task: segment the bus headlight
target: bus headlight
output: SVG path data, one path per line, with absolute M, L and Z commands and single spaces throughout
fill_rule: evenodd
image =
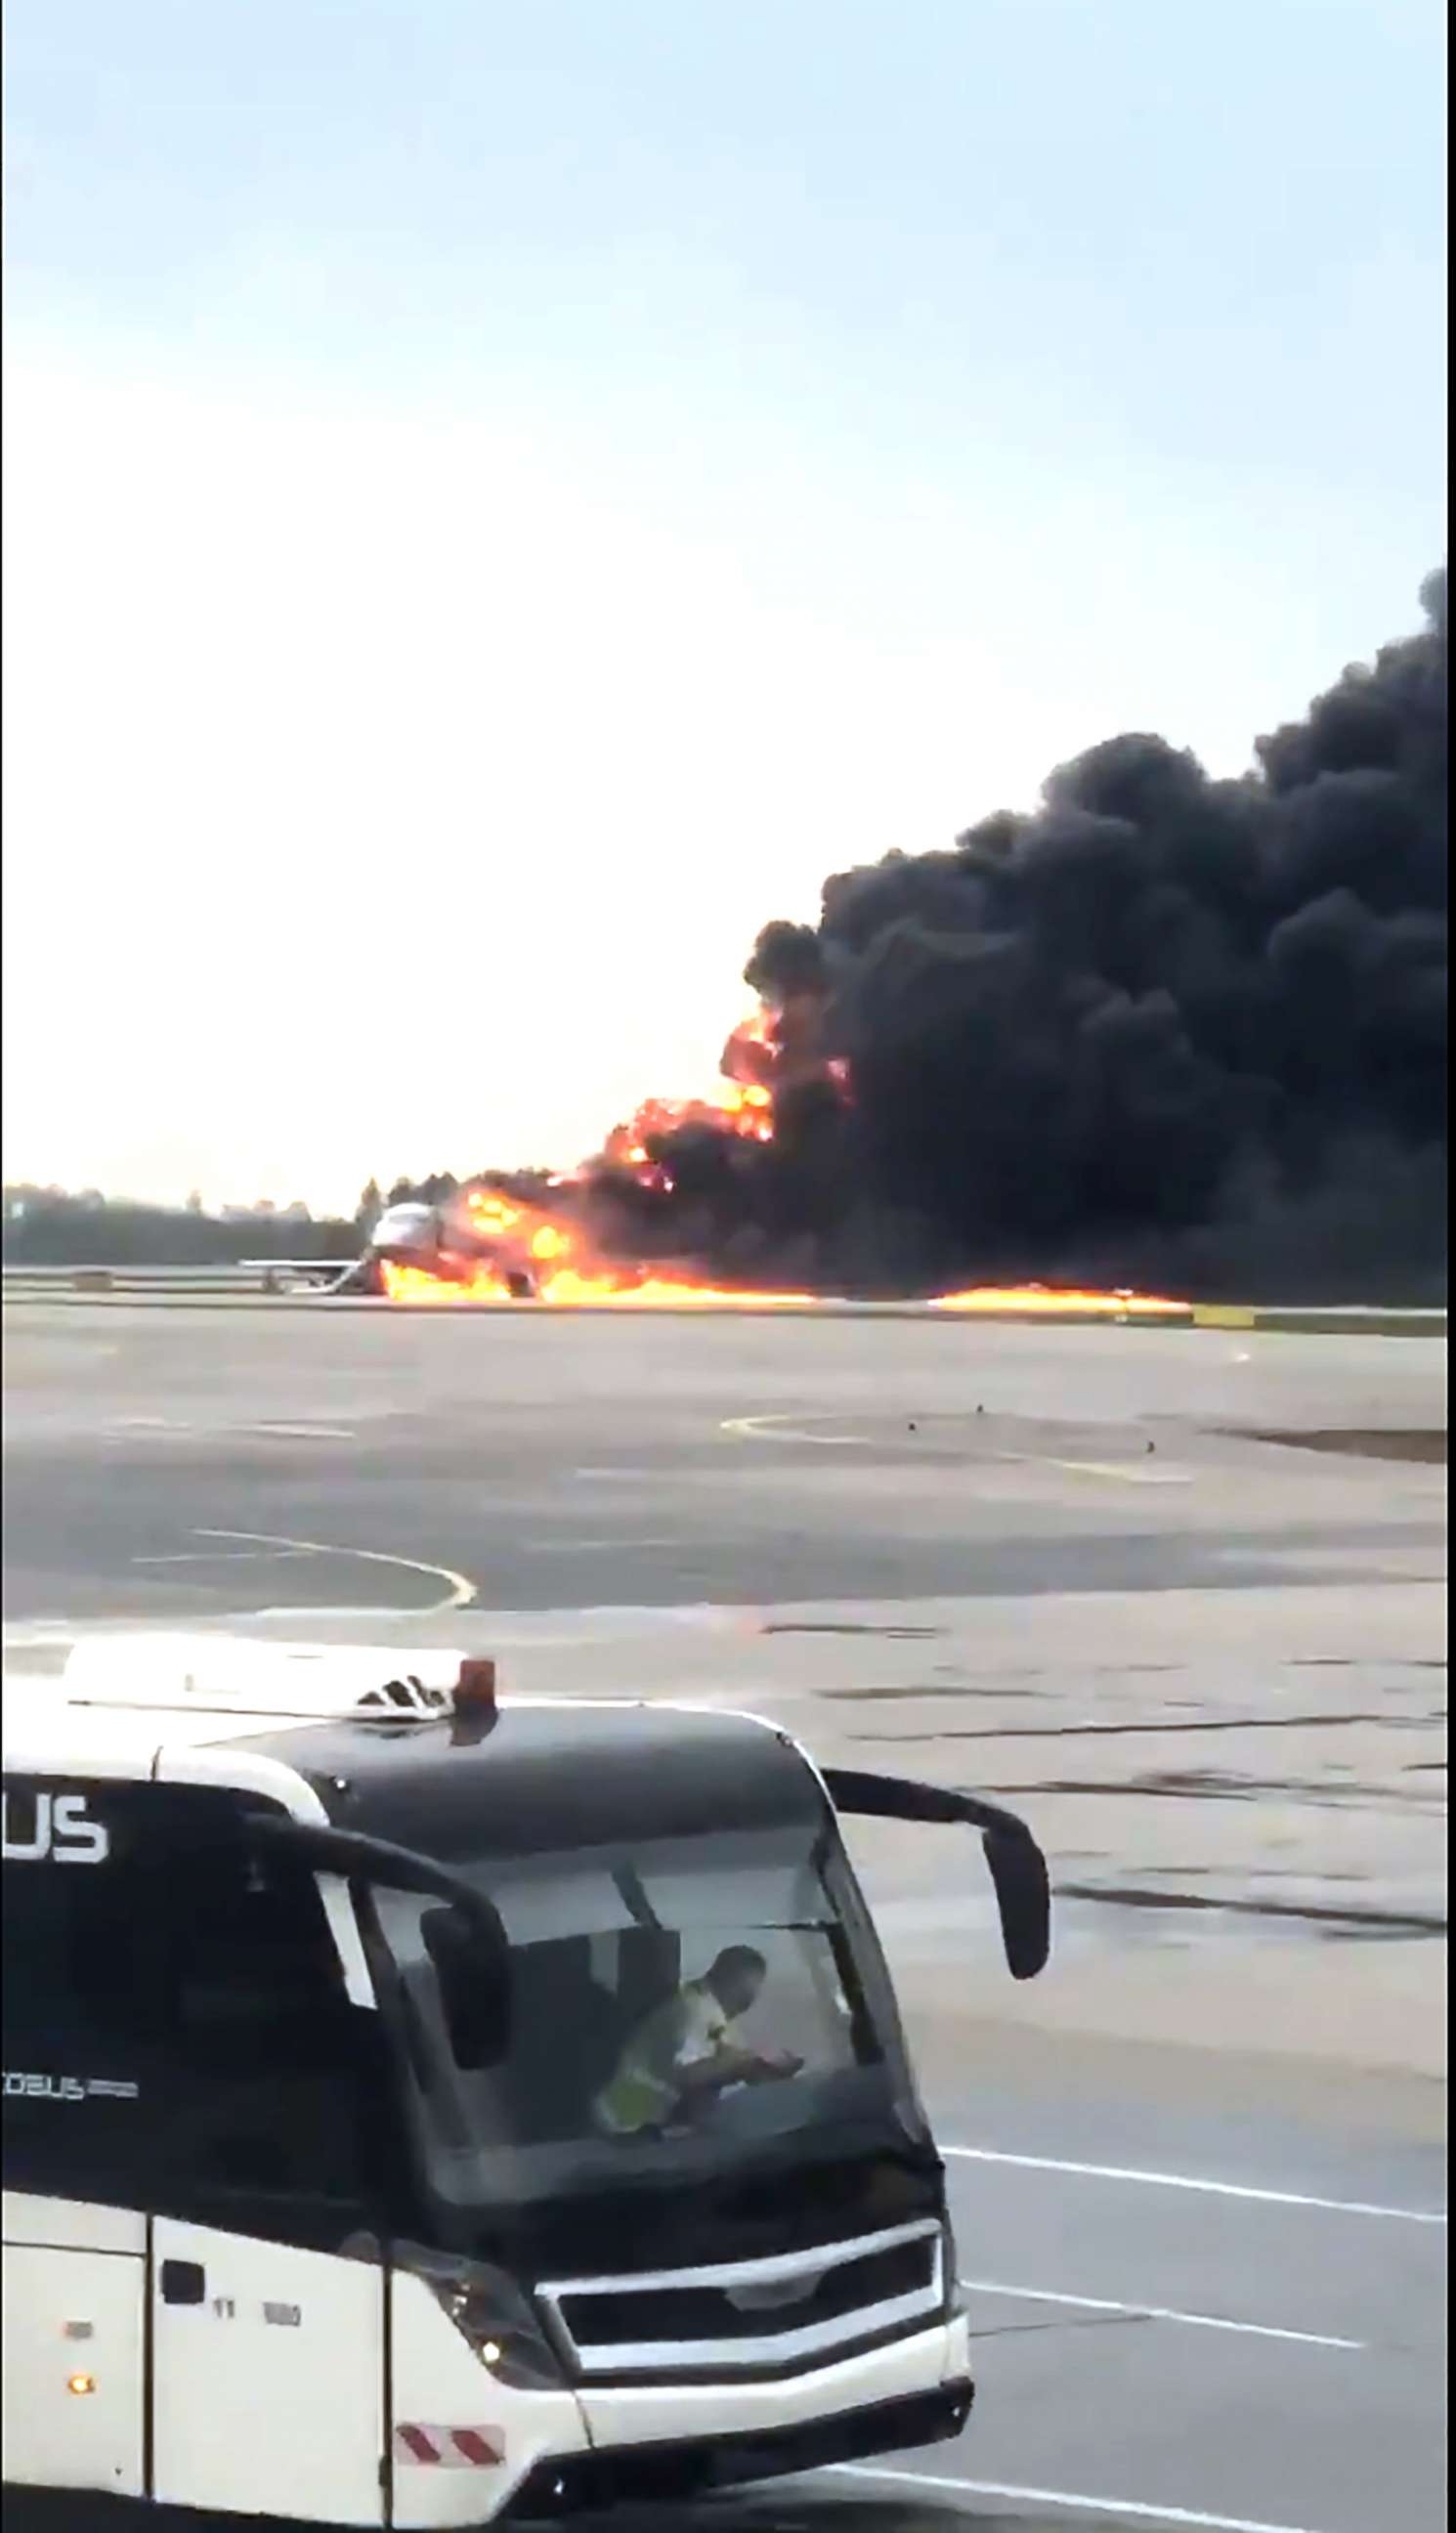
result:
M 564 2379 L 561 2366 L 522 2289 L 507 2272 L 495 2267 L 424 2249 L 400 2247 L 398 2265 L 427 2284 L 449 2320 L 493 2379 L 514 2389 L 560 2388 Z

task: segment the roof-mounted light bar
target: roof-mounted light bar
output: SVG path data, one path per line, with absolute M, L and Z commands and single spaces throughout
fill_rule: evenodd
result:
M 452 1649 L 411 1649 L 268 1642 L 233 1636 L 184 1636 L 143 1631 L 84 1637 L 71 1649 L 61 1685 L 65 1703 L 167 1711 L 216 1712 L 293 1720 L 456 1721 L 480 1738 L 496 1716 L 495 1663 Z

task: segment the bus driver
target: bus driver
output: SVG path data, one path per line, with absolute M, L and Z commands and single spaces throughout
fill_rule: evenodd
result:
M 788 2052 L 747 2048 L 733 2036 L 733 2025 L 756 2002 L 767 1973 L 763 1956 L 748 1946 L 731 1946 L 721 1952 L 703 1977 L 688 1980 L 645 2018 L 625 2044 L 612 2077 L 595 2102 L 597 2126 L 609 2135 L 625 2136 L 660 2132 L 690 2114 L 693 2105 L 736 2086 L 791 2077 L 804 2063 Z

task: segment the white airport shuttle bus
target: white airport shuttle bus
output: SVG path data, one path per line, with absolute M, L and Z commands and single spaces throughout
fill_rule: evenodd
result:
M 1049 1949 L 1047 1869 L 1022 1823 L 966 1796 L 816 1767 L 788 1734 L 748 1717 L 643 1703 L 495 1702 L 494 1666 L 471 1659 L 140 1636 L 83 1641 L 60 1680 L 10 1685 L 4 1744 L 4 2472 L 18 2526 L 232 2513 L 293 2524 L 417 2528 L 551 2521 L 635 2495 L 667 2499 L 954 2437 L 973 2398 L 940 2160 L 914 2084 L 882 1953 L 841 1837 L 840 1812 L 970 1824 L 983 1838 L 1013 1974 L 1038 1971 Z

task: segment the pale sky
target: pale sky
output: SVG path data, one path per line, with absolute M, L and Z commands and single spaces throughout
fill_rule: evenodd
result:
M 745 997 L 738 972 L 765 918 L 814 915 L 821 878 L 852 860 L 942 844 L 994 805 L 1028 802 L 1051 765 L 1120 728 L 1156 729 L 1226 772 L 1353 658 L 1417 621 L 1417 585 L 1444 552 L 1444 49 L 1435 0 L 7 0 L 5 507 L 5 1174 L 139 1194 L 351 1204 L 368 1175 L 578 1158 L 643 1094 L 704 1088 Z

